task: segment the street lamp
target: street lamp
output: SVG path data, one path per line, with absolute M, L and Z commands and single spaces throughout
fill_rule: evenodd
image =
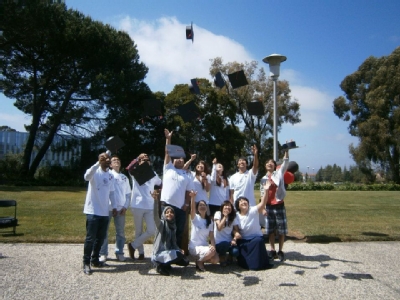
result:
M 273 116 L 273 141 L 274 139 L 273 146 L 273 159 L 278 162 L 278 148 L 277 125 L 278 121 L 277 102 L 277 90 L 276 83 L 277 85 L 277 80 L 280 74 L 280 64 L 287 60 L 286 56 L 278 54 L 271 54 L 263 59 L 263 62 L 269 64 L 270 76 L 273 81 L 273 111 L 274 109 Z

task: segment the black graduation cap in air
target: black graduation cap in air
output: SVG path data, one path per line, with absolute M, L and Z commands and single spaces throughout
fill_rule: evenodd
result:
M 111 136 L 113 137 L 109 137 L 105 143 L 106 148 L 112 152 L 113 153 L 117 153 L 117 151 L 125 145 L 123 141 L 121 140 L 119 136 Z
M 245 75 L 243 70 L 241 70 L 230 74 L 228 74 L 228 77 L 233 89 L 235 89 L 243 86 L 248 85 L 248 82 Z
M 224 84 L 226 84 L 221 72 L 218 72 L 215 76 L 214 82 L 217 87 L 222 88 L 226 85 Z
M 291 149 L 298 148 L 298 146 L 296 146 L 296 142 L 294 141 L 289 141 L 291 142 L 287 142 L 287 143 L 282 145 L 282 149 L 286 150 L 287 149 Z
M 168 155 L 172 158 L 186 158 L 186 155 L 184 150 L 181 146 L 175 145 L 166 145 Z
M 189 86 L 189 89 L 191 93 L 196 94 L 200 94 L 200 89 L 198 85 L 197 79 L 191 79 L 191 86 Z
M 178 105 L 178 110 L 179 114 L 182 118 L 185 123 L 188 122 L 190 122 L 197 119 L 201 117 L 199 109 L 193 100 L 187 103 L 179 106 Z
M 155 98 L 153 98 L 145 100 L 144 105 L 144 116 L 151 116 L 149 117 L 156 116 L 162 116 L 162 108 L 161 101 Z
M 194 38 L 193 23 L 193 21 L 190 26 L 186 26 L 186 39 L 191 39 L 193 44 Z
M 155 174 L 152 168 L 147 162 L 140 164 L 137 164 L 129 171 L 130 173 L 140 185 L 142 185 L 146 182 L 151 179 L 155 176 Z
M 263 116 L 265 112 L 264 111 L 264 106 L 262 102 L 257 100 L 255 101 L 247 102 L 247 110 L 250 115 L 259 116 Z

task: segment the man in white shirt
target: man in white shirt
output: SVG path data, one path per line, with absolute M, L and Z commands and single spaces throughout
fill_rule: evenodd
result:
M 166 147 L 165 150 L 164 171 L 163 176 L 163 187 L 161 191 L 161 211 L 163 211 L 166 206 L 171 206 L 175 212 L 177 245 L 183 249 L 182 240 L 184 230 L 186 222 L 186 211 L 189 206 L 189 202 L 190 198 L 188 196 L 191 190 L 193 190 L 192 181 L 186 170 L 183 169 L 184 165 L 184 158 L 175 158 L 172 162 Z M 172 131 L 165 129 L 164 131 L 166 139 L 166 145 L 170 145 L 171 141 Z
M 153 177 L 140 185 L 133 175 L 130 173 L 133 185 L 131 203 L 131 210 L 134 218 L 135 234 L 135 240 L 128 244 L 129 253 L 131 258 L 135 260 L 135 251 L 138 250 L 139 254 L 138 260 L 144 260 L 144 249 L 143 245 L 147 239 L 154 235 L 156 229 L 153 215 L 154 205 L 154 200 L 152 196 L 155 185 L 161 185 L 162 182 L 158 175 L 154 172 L 154 177 Z M 147 164 L 151 163 L 147 154 L 143 153 L 138 156 L 137 161 L 138 165 Z M 143 220 L 146 224 L 146 231 L 143 231 Z
M 248 199 L 250 206 L 255 206 L 256 202 L 254 194 L 254 187 L 258 172 L 258 167 L 259 163 L 258 156 L 258 150 L 256 144 L 250 148 L 254 157 L 253 162 L 253 166 L 251 170 L 247 170 L 247 162 L 246 158 L 239 158 L 237 165 L 239 171 L 233 175 L 229 178 L 230 198 L 231 203 L 234 204 L 234 201 L 240 197 L 244 197 Z
M 111 203 L 113 216 L 115 216 L 117 212 L 117 207 L 114 195 L 114 176 L 109 172 L 110 158 L 107 153 L 101 153 L 98 158 L 98 162 L 85 172 L 84 179 L 89 182 L 87 194 L 83 212 L 86 214 L 86 238 L 84 244 L 83 267 L 83 272 L 88 275 L 92 274 L 91 266 L 97 267 L 101 267 L 105 265 L 99 261 L 99 256 L 100 249 L 106 236 L 109 219 L 109 200 Z
M 111 218 L 113 218 L 116 232 L 116 236 L 115 253 L 117 260 L 121 261 L 125 261 L 123 249 L 126 241 L 125 236 L 124 227 L 125 229 L 125 219 L 126 211 L 128 207 L 130 202 L 131 190 L 128 178 L 124 174 L 120 173 L 121 163 L 120 158 L 116 155 L 111 156 L 111 172 L 114 177 L 115 197 L 117 208 L 117 212 L 115 216 L 113 216 L 112 208 L 110 202 L 109 211 L 109 221 L 107 229 L 107 234 L 100 251 L 100 262 L 104 262 L 107 260 L 108 252 L 108 231 Z

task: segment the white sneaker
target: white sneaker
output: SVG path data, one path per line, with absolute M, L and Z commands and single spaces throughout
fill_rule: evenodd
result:
M 105 255 L 101 255 L 99 259 L 99 262 L 106 262 L 107 260 L 107 256 Z
M 125 259 L 124 254 L 116 254 L 116 256 L 117 260 L 122 262 L 126 261 L 126 257 Z

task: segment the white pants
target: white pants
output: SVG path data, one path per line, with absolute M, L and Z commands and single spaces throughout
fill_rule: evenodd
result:
M 135 232 L 135 240 L 131 244 L 133 248 L 138 250 L 139 254 L 144 254 L 144 249 L 143 245 L 146 240 L 155 234 L 155 229 L 156 231 L 154 220 L 153 210 L 136 208 L 131 209 L 133 216 L 134 220 Z M 146 230 L 147 231 L 143 232 L 143 220 L 146 224 Z

